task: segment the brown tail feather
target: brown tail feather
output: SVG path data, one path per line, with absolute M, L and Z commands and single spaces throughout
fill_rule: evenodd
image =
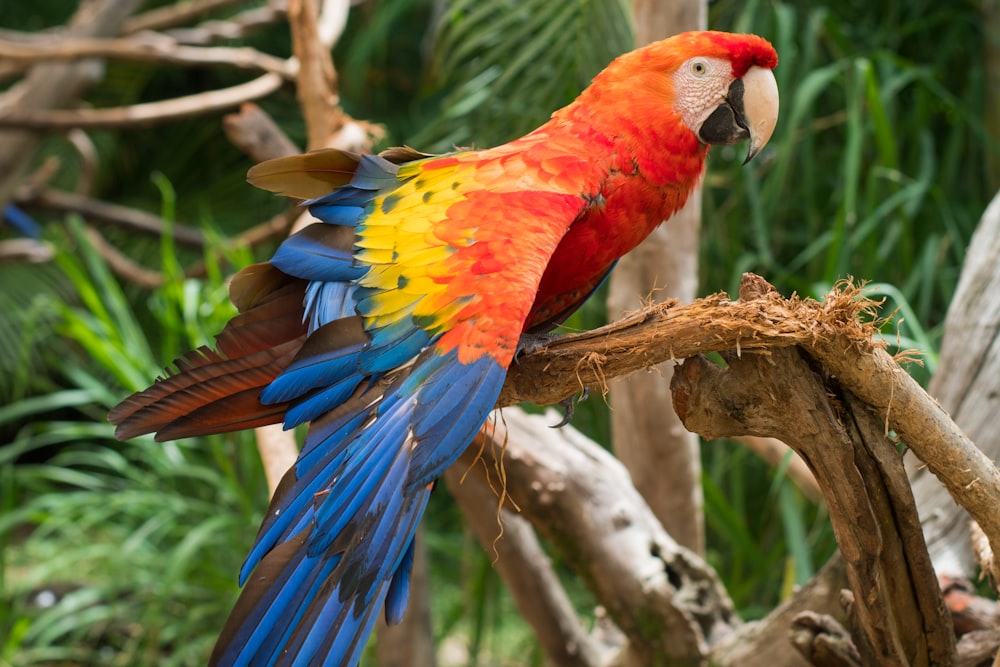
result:
M 276 377 L 295 356 L 306 338 L 306 329 L 302 320 L 305 281 L 287 276 L 269 265 L 255 265 L 242 271 L 232 282 L 233 300 L 242 312 L 231 320 L 216 338 L 216 350 L 203 346 L 174 361 L 174 369 L 147 389 L 127 398 L 110 412 L 109 421 L 116 426 L 116 438 L 125 439 L 157 431 L 159 440 L 245 429 L 280 421 L 288 405 L 262 405 L 258 398 L 259 392 Z

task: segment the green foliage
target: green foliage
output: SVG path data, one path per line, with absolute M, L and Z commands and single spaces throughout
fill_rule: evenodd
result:
M 453 0 L 438 27 L 432 65 L 438 90 L 442 91 L 439 117 L 412 141 L 428 150 L 448 150 L 455 146 L 490 146 L 503 143 L 529 131 L 544 122 L 552 111 L 566 104 L 613 58 L 632 47 L 630 3 L 620 0 L 577 0 L 573 2 L 552 2 L 548 0 L 500 0 L 493 2 Z
M 0 663 L 18 665 L 67 661 L 75 664 L 128 665 L 145 664 L 202 665 L 214 639 L 210 629 L 220 627 L 237 591 L 235 576 L 262 514 L 266 495 L 262 470 L 250 434 L 199 439 L 180 443 L 155 443 L 149 437 L 116 444 L 105 414 L 127 392 L 143 388 L 162 368 L 127 298 L 75 223 L 74 248 L 61 251 L 57 263 L 76 288 L 77 307 L 57 302 L 39 308 L 55 314 L 64 337 L 58 367 L 67 388 L 0 407 L 0 426 L 20 426 L 11 442 L 0 449 L 3 512 L 0 516 L 0 611 Z M 208 340 L 232 312 L 218 271 L 207 281 L 170 280 L 150 304 L 151 315 L 171 334 L 162 338 L 170 357 Z

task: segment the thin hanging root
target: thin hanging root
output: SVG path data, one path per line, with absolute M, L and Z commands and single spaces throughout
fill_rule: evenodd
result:
M 485 449 L 488 443 L 495 443 L 494 436 L 497 416 L 486 422 L 481 432 L 480 445 L 472 462 L 463 473 L 460 483 L 464 483 L 467 476 L 477 463 L 482 463 L 485 474 L 484 478 L 488 486 L 496 495 L 498 499 L 496 518 L 499 531 L 493 543 L 494 556 L 493 565 L 500 557 L 497 544 L 504 534 L 504 528 L 502 520 L 502 511 L 506 503 L 510 504 L 515 511 L 521 512 L 521 508 L 517 504 L 507 493 L 507 476 L 504 461 L 504 454 L 507 448 L 508 438 L 506 423 L 502 410 L 498 410 L 499 417 L 504 423 L 504 435 L 500 455 L 493 457 L 492 473 L 484 458 Z M 494 474 L 499 484 L 499 490 L 494 481 Z

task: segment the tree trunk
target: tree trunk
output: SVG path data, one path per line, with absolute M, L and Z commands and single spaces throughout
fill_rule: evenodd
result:
M 698 438 L 686 430 L 674 414 L 670 401 L 669 386 L 674 364 L 663 364 L 654 372 L 635 375 L 615 385 L 611 392 L 611 425 L 615 452 L 631 473 L 634 483 L 665 528 L 681 544 L 698 553 L 704 553 L 703 500 L 700 482 L 700 458 Z M 700 187 L 692 194 L 687 205 L 666 224 L 657 229 L 640 247 L 621 260 L 612 275 L 608 300 L 608 317 L 614 321 L 627 311 L 636 309 L 653 286 L 663 288 L 662 295 L 689 301 L 696 297 L 698 244 L 700 227 Z M 669 3 L 652 0 L 635 0 L 636 41 L 638 46 L 686 30 L 703 29 L 707 22 L 707 6 L 704 0 L 687 0 Z

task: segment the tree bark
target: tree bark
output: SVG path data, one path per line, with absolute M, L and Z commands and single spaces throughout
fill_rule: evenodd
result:
M 797 349 L 784 349 L 761 353 L 723 353 L 729 368 L 721 368 L 698 356 L 685 361 L 672 383 L 675 407 L 686 425 L 707 438 L 746 434 L 778 438 L 793 447 L 811 468 L 826 498 L 835 535 L 846 562 L 853 598 L 847 610 L 854 641 L 864 664 L 923 666 L 953 664 L 955 656 L 954 634 L 926 548 L 899 451 L 886 435 L 888 431 L 850 390 L 822 370 L 813 370 Z M 754 299 L 770 287 L 744 280 L 740 298 Z
M 669 533 L 681 544 L 698 553 L 704 553 L 703 498 L 700 481 L 701 468 L 698 438 L 684 428 L 670 406 L 668 387 L 673 365 L 663 364 L 652 373 L 634 375 L 615 385 L 610 392 L 612 441 L 616 454 L 630 472 L 635 485 Z M 691 196 L 686 206 L 655 231 L 634 251 L 621 260 L 612 274 L 607 302 L 609 319 L 617 319 L 626 312 L 638 308 L 651 286 L 663 287 L 663 295 L 689 301 L 696 296 L 701 203 L 699 187 Z M 707 5 L 705 0 L 686 0 L 668 3 L 651 0 L 634 0 L 635 32 L 637 46 L 687 30 L 703 29 L 707 23 Z
M 605 664 L 604 651 L 588 634 L 576 613 L 533 529 L 527 519 L 509 508 L 501 506 L 495 491 L 481 475 L 469 475 L 467 466 L 460 464 L 450 467 L 445 474 L 445 481 L 462 510 L 467 524 L 475 533 L 484 550 L 495 557 L 494 565 L 512 596 L 522 617 L 530 624 L 548 660 L 559 667 L 601 667 Z
M 1000 258 L 1000 193 L 984 213 L 971 240 L 959 283 L 947 315 L 938 366 L 929 386 L 929 392 L 988 457 L 994 460 L 1000 459 L 1000 433 L 996 430 L 995 418 L 1000 409 L 1000 397 L 996 390 L 996 378 L 1000 373 L 1000 274 L 995 270 Z M 918 462 L 912 462 L 912 481 L 931 555 L 939 574 L 955 577 L 974 578 L 977 565 L 972 554 L 967 511 L 958 506 L 929 470 Z
M 676 543 L 665 531 L 631 483 L 628 474 L 620 462 L 595 443 L 571 429 L 549 429 L 555 414 L 528 415 L 518 410 L 506 410 L 488 435 L 480 434 L 456 465 L 460 471 L 485 478 L 493 470 L 505 471 L 502 488 L 533 525 L 579 575 L 629 641 L 627 663 L 652 667 L 660 665 L 703 665 L 711 645 L 735 629 L 738 624 L 732 604 L 713 570 L 697 555 Z M 487 465 L 475 464 L 481 455 Z
M 747 624 L 712 648 L 712 664 L 740 667 L 808 667 L 812 663 L 801 654 L 791 640 L 790 633 L 800 616 L 807 613 L 843 619 L 843 609 L 841 603 L 841 590 L 848 585 L 845 563 L 839 554 L 835 554 L 813 579 L 800 588 L 794 595 L 773 610 L 762 620 Z

